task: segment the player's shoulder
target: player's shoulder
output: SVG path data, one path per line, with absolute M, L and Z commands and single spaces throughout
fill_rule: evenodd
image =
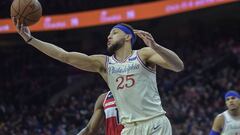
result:
M 106 60 L 108 56 L 103 54 L 94 54 L 96 55 L 91 55 L 91 59 L 95 62 L 99 64 L 96 64 L 101 66 L 98 66 L 99 70 L 100 73 L 105 72 L 106 66 L 105 68 L 106 63 Z
M 225 120 L 224 115 L 222 112 L 221 114 L 219 114 L 215 117 L 214 121 L 214 125 L 220 128 L 222 128 L 224 125 L 224 118 Z
M 104 92 L 106 93 L 101 93 L 103 94 L 99 95 L 98 99 L 103 100 L 105 99 L 108 93 L 109 92 Z
M 153 54 L 154 50 L 152 48 L 148 47 L 144 47 L 138 50 L 137 49 L 138 56 L 143 60 L 147 60 L 145 59 L 149 58 L 149 56 Z
M 224 113 L 221 113 L 219 114 L 214 118 L 219 121 L 224 121 Z
M 102 108 L 103 106 L 104 101 L 107 94 L 108 93 L 104 93 L 100 95 L 99 95 L 95 104 L 95 108 Z
M 143 54 L 148 53 L 153 51 L 153 49 L 149 47 L 144 47 L 142 48 L 138 50 L 137 50 L 139 54 Z
M 222 114 L 218 114 L 215 118 L 213 123 L 212 130 L 216 131 L 217 132 L 221 132 L 222 128 L 223 130 L 224 124 L 224 116 Z
M 107 55 L 101 54 L 94 54 L 96 55 L 91 55 L 92 59 L 94 59 L 100 61 L 104 63 L 107 57 Z

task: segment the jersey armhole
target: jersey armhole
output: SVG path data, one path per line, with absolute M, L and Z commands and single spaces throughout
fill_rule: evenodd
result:
M 154 69 L 151 68 L 146 65 L 142 60 L 139 55 L 138 49 L 136 52 L 137 58 L 141 65 L 147 70 L 153 73 L 156 73 L 156 68 Z
M 106 72 L 108 72 L 108 68 L 109 56 L 106 56 L 105 60 L 106 58 L 105 62 L 105 66 Z
M 104 107 L 106 100 L 110 92 L 111 91 L 108 91 L 104 99 L 103 103 L 103 107 Z

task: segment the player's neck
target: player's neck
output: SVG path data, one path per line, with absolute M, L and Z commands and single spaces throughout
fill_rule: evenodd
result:
M 115 56 L 117 60 L 122 61 L 124 60 L 132 54 L 132 50 L 131 45 L 123 45 L 120 49 L 115 52 Z
M 239 108 L 235 110 L 228 110 L 231 115 L 235 117 L 239 117 L 240 115 L 240 108 Z

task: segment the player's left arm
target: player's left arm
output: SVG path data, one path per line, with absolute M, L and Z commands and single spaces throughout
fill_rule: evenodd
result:
M 211 131 L 210 131 L 209 135 L 220 135 L 222 128 L 223 130 L 224 122 L 224 116 L 222 115 L 217 115 L 219 116 L 215 117 L 212 127 Z
M 103 93 L 105 94 L 101 94 L 98 98 L 95 104 L 94 111 L 94 112 L 89 122 L 85 128 L 80 131 L 77 135 L 96 135 L 96 134 L 100 127 L 101 126 L 103 125 L 104 118 L 104 114 L 103 103 L 107 93 Z
M 182 61 L 177 55 L 177 54 L 170 50 L 156 43 L 154 39 L 150 33 L 140 30 L 134 30 L 134 33 L 140 37 L 148 47 L 143 48 L 139 50 L 139 54 L 142 60 L 146 62 L 146 63 L 155 64 L 156 64 L 162 67 L 173 71 L 178 72 L 182 71 L 184 69 L 184 65 Z

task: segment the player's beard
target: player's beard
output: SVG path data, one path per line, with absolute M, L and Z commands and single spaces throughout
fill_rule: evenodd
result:
M 113 54 L 118 50 L 124 45 L 124 40 L 119 40 L 119 41 L 107 48 L 108 52 L 112 55 Z

